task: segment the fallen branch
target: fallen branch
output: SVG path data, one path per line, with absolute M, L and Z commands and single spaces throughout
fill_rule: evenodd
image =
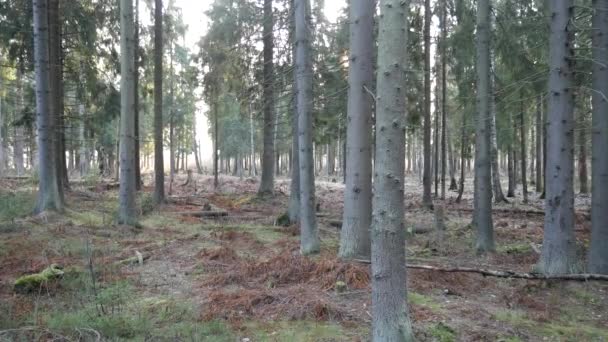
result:
M 228 216 L 228 212 L 226 211 L 194 211 L 192 212 L 179 212 L 178 214 L 180 215 L 197 217 L 202 218 L 213 218 L 224 217 Z
M 446 267 L 448 268 L 426 265 L 407 265 L 407 269 L 416 269 L 449 273 L 474 273 L 493 277 L 518 279 L 539 280 L 556 280 L 579 281 L 608 281 L 608 275 L 596 274 L 566 274 L 548 275 L 537 273 L 522 273 L 510 271 L 500 271 L 484 269 L 479 269 L 464 267 Z M 355 262 L 371 264 L 371 260 L 366 260 L 356 259 Z

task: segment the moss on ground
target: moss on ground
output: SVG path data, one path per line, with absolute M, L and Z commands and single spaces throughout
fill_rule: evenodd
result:
M 38 273 L 23 276 L 15 280 L 14 287 L 15 292 L 22 293 L 28 293 L 34 291 L 38 289 L 49 282 L 54 280 L 62 276 L 65 272 L 57 265 L 53 264 Z
M 554 340 L 579 341 L 601 341 L 608 340 L 608 328 L 601 328 L 581 322 L 571 321 L 567 322 L 555 321 L 545 323 L 536 321 L 529 318 L 525 312 L 510 310 L 503 310 L 494 314 L 495 319 L 510 324 L 515 328 L 521 329 L 525 329 L 536 335 Z

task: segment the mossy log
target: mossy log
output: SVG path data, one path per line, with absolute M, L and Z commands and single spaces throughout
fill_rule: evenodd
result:
M 52 264 L 39 273 L 27 275 L 21 277 L 16 280 L 14 284 L 14 291 L 18 293 L 29 293 L 38 289 L 43 285 L 48 283 L 50 281 L 60 278 L 64 273 L 63 268 L 55 264 Z

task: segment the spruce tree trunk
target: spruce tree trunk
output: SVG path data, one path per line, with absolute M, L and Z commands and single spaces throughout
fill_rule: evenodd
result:
M 13 148 L 13 161 L 17 175 L 20 176 L 25 173 L 24 160 L 24 151 L 23 147 L 25 138 L 24 133 L 23 125 L 19 125 L 15 127 L 14 141 Z M 15 107 L 20 117 L 14 119 L 21 120 L 25 106 L 25 102 L 23 84 L 24 70 L 23 63 L 22 61 L 17 73 L 17 78 L 18 106 Z
M 522 185 L 523 203 L 528 203 L 527 180 L 527 164 L 526 141 L 526 135 L 524 113 L 525 115 L 524 104 L 523 102 L 524 100 L 522 95 L 521 100 L 521 108 L 519 117 L 520 119 L 520 129 L 521 151 L 521 173 Z
M 573 157 L 573 148 L 574 120 L 573 113 L 574 103 L 573 80 L 573 52 L 572 48 L 574 33 L 574 29 L 571 25 L 573 17 L 573 0 L 552 0 L 550 4 L 551 15 L 550 48 L 550 62 L 547 140 L 546 208 L 543 244 L 542 252 L 538 267 L 540 272 L 547 274 L 563 274 L 575 271 L 576 256 L 575 249 L 574 224 Z
M 492 90 L 491 95 L 491 114 L 490 123 L 491 145 L 492 179 L 494 199 L 496 203 L 508 202 L 504 195 L 501 184 L 500 176 L 500 172 L 498 160 L 497 134 L 496 129 L 496 109 L 494 92 Z
M 372 232 L 372 341 L 414 341 L 407 305 L 405 255 L 404 199 L 404 135 L 406 127 L 405 112 L 405 98 L 406 90 L 405 73 L 407 29 L 407 2 L 396 0 L 381 0 L 380 5 L 378 49 L 376 143 Z
M 141 190 L 142 181 L 141 180 L 140 151 L 139 106 L 139 67 L 140 63 L 139 56 L 139 0 L 135 0 L 134 41 L 134 118 L 134 159 L 135 181 L 136 191 Z
M 273 7 L 272 0 L 264 0 L 263 48 L 264 63 L 263 68 L 264 81 L 263 100 L 264 122 L 262 167 L 260 187 L 258 191 L 259 195 L 272 194 L 274 191 L 274 179 L 275 167 L 274 163 L 275 151 L 274 140 L 275 124 L 274 101 L 274 66 L 273 61 L 274 51 L 274 38 L 273 34 L 274 22 Z
M 165 199 L 164 182 L 164 169 L 163 146 L 163 54 L 163 26 L 162 17 L 163 5 L 162 0 L 155 0 L 154 19 L 154 159 L 155 181 L 154 199 L 156 204 L 164 203 Z
M 578 144 L 579 148 L 578 161 L 578 172 L 580 187 L 580 194 L 586 194 L 589 192 L 588 185 L 587 153 L 587 145 L 586 122 L 586 116 L 585 111 L 583 108 L 579 113 L 579 118 L 578 122 L 581 127 L 578 128 Z
M 485 253 L 495 250 L 493 229 L 492 214 L 491 160 L 490 135 L 488 121 L 491 115 L 490 100 L 490 9 L 489 0 L 478 0 L 477 23 L 477 109 L 475 161 L 475 199 L 474 220 L 476 226 L 477 234 L 476 249 L 478 253 Z
M 4 118 L 2 110 L 3 100 L 2 93 L 0 93 L 0 176 L 4 176 L 6 155 L 4 145 L 5 147 L 5 138 L 3 134 L 4 132 Z M 0 72 L 0 88 L 4 87 L 3 82 L 3 78 Z M 0 59 L 0 63 L 3 61 Z
M 120 132 L 120 167 L 119 210 L 119 214 L 118 221 L 123 224 L 131 225 L 136 223 L 136 216 L 135 195 L 136 191 L 135 178 L 135 171 L 134 164 L 135 160 L 134 113 L 134 49 L 133 0 L 121 0 L 120 4 L 121 48 L 121 109 Z
M 54 122 L 50 107 L 50 81 L 49 44 L 48 5 L 46 0 L 33 0 L 34 34 L 34 50 L 36 82 L 36 108 L 37 116 L 36 121 L 38 130 L 39 182 L 39 189 L 37 206 L 34 212 L 39 213 L 48 210 L 63 210 L 63 203 L 59 191 L 57 177 L 56 159 L 54 155 Z
M 456 200 L 457 204 L 461 202 L 464 191 L 465 177 L 466 157 L 465 155 L 466 151 L 466 147 L 468 143 L 466 134 L 467 116 L 463 111 L 463 115 L 461 131 L 461 140 L 460 163 L 460 181 L 458 192 L 458 196 Z
M 608 274 L 608 249 L 606 245 L 608 238 L 608 194 L 608 156 L 605 151 L 608 144 L 608 102 L 605 95 L 608 94 L 608 52 L 606 48 L 608 44 L 608 0 L 596 0 L 593 2 L 595 12 L 593 19 L 593 90 L 593 113 L 592 124 L 593 128 L 592 147 L 592 190 L 592 207 L 591 211 L 592 223 L 592 230 L 588 264 L 589 272 L 595 273 Z
M 535 159 L 536 167 L 536 193 L 542 193 L 543 189 L 543 185 L 542 181 L 543 177 L 543 172 L 542 161 L 543 157 L 542 152 L 542 138 L 543 134 L 542 113 L 542 95 L 539 95 L 538 101 L 537 103 L 535 136 L 536 140 L 536 161 Z
M 367 91 L 373 89 L 373 55 L 374 41 L 373 32 L 375 7 L 375 1 L 365 0 L 355 0 L 350 3 L 350 47 L 349 86 L 347 116 L 346 154 L 346 168 L 350 170 L 346 178 L 346 184 L 344 192 L 344 205 L 343 224 L 341 230 L 339 257 L 347 259 L 357 258 L 364 259 L 369 258 L 371 251 L 370 233 L 372 192 L 371 188 L 372 172 L 371 151 L 372 109 L 372 99 Z
M 427 208 L 433 208 L 431 192 L 432 183 L 431 174 L 432 167 L 431 166 L 431 111 L 431 58 L 430 54 L 431 46 L 431 33 L 430 29 L 432 18 L 430 0 L 424 0 L 424 87 L 424 112 L 423 135 L 423 205 Z
M 309 30 L 311 24 L 308 19 L 310 15 L 310 0 L 295 0 L 295 33 L 296 55 L 295 61 L 297 76 L 297 99 L 299 148 L 300 178 L 300 218 L 301 240 L 301 251 L 303 255 L 318 253 L 320 249 L 320 242 L 317 228 L 315 208 L 315 187 L 314 172 L 312 119 L 313 99 L 312 95 L 313 77 L 311 47 L 311 36 Z
M 217 190 L 219 185 L 219 138 L 218 133 L 219 135 L 218 116 L 218 104 L 217 102 L 213 104 L 214 118 L 214 133 L 213 137 L 214 139 L 213 144 L 214 148 L 213 155 L 214 180 L 214 189 Z M 255 165 L 255 159 L 254 162 Z
M 50 87 L 49 107 L 54 121 L 54 145 L 55 143 L 54 157 L 56 158 L 55 165 L 57 169 L 57 178 L 59 194 L 63 203 L 64 195 L 64 189 L 69 187 L 67 176 L 67 169 L 65 153 L 64 118 L 63 115 L 64 111 L 62 50 L 61 37 L 61 26 L 60 17 L 59 0 L 48 0 L 49 33 L 49 61 L 50 67 L 49 71 Z
M 446 189 L 447 149 L 446 141 L 447 111 L 447 35 L 447 5 L 446 0 L 443 0 L 441 6 L 441 18 L 440 22 L 441 28 L 441 90 L 441 113 L 442 117 L 441 121 L 441 199 L 445 200 Z
M 515 135 L 513 130 L 512 132 L 511 141 L 509 142 L 507 154 L 507 160 L 508 186 L 507 197 L 511 198 L 515 197 L 515 184 L 516 186 L 514 165 L 515 164 L 514 157 L 514 151 L 513 147 L 515 142 Z

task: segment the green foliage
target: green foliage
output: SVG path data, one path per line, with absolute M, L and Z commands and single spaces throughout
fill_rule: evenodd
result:
M 139 203 L 141 214 L 142 216 L 151 213 L 156 209 L 156 205 L 153 196 L 149 193 L 142 192 L 139 197 Z
M 433 336 L 436 341 L 441 342 L 452 342 L 456 341 L 456 333 L 453 329 L 444 323 L 440 322 L 429 328 L 428 332 Z
M 17 218 L 23 217 L 31 214 L 35 204 L 36 199 L 34 193 L 20 191 L 12 192 L 8 192 L 0 191 L 0 222 L 12 221 Z

